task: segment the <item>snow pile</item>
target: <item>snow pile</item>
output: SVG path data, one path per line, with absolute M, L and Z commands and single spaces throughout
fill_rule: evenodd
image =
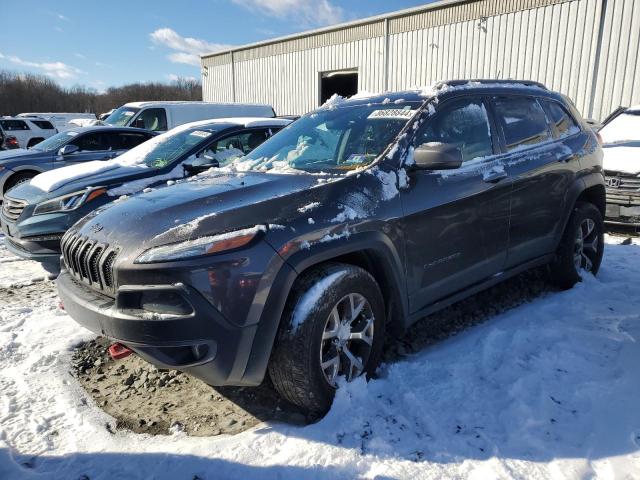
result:
M 151 185 L 161 182 L 168 182 L 183 178 L 185 174 L 183 166 L 184 161 L 175 166 L 172 170 L 162 175 L 157 175 L 143 178 L 125 183 L 117 187 L 107 191 L 109 196 L 114 196 L 129 195 L 141 192 Z M 191 156 L 187 161 L 192 158 Z
M 640 362 L 640 241 L 630 246 L 613 245 L 609 238 L 600 278 L 589 278 L 572 290 L 547 295 L 380 370 L 380 378 L 367 383 L 362 379 L 340 388 L 331 412 L 317 423 L 304 428 L 268 423 L 234 436 L 191 438 L 182 433 L 157 437 L 112 430 L 115 422 L 92 403 L 69 373 L 72 346 L 92 336 L 55 307 L 57 300 L 43 296 L 31 299 L 29 308 L 10 306 L 0 310 L 0 476 L 3 480 L 92 478 L 162 479 L 189 478 L 251 479 L 458 478 L 602 478 L 637 478 L 640 470 L 640 419 L 638 369 Z M 9 264 L 0 264 L 0 276 L 10 275 L 15 269 Z

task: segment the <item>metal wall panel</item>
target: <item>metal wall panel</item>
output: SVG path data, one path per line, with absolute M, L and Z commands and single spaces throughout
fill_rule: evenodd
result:
M 203 67 L 207 67 L 207 76 L 202 79 L 205 100 L 271 103 L 279 114 L 302 114 L 318 106 L 320 72 L 355 68 L 359 71 L 359 89 L 371 91 L 399 90 L 455 78 L 511 78 L 536 80 L 571 97 L 586 117 L 603 118 L 618 105 L 640 104 L 640 0 L 474 0 L 406 14 L 391 15 L 359 24 L 246 48 L 203 58 Z M 384 56 L 388 55 L 388 75 Z

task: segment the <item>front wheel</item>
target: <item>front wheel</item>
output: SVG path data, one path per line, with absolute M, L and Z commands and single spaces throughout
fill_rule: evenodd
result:
M 338 377 L 344 376 L 348 382 L 364 373 L 370 375 L 374 373 L 381 357 L 385 328 L 384 304 L 380 290 L 374 278 L 364 269 L 350 265 L 334 263 L 317 267 L 303 274 L 296 282 L 286 306 L 269 366 L 269 373 L 275 387 L 284 398 L 314 414 L 322 414 L 330 407 L 335 391 Z
M 581 278 L 582 271 L 596 276 L 599 270 L 604 250 L 604 225 L 601 213 L 592 203 L 578 202 L 575 207 L 567 226 L 554 260 L 550 266 L 551 281 L 561 288 L 568 289 L 574 286 Z

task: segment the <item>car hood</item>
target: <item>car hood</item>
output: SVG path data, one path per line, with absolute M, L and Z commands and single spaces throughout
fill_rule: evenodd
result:
M 11 198 L 24 200 L 31 204 L 71 193 L 98 186 L 107 187 L 109 195 L 116 197 L 126 193 L 135 193 L 142 190 L 147 186 L 164 181 L 181 177 L 183 173 L 182 166 L 171 169 L 167 172 L 143 166 L 125 166 L 107 162 L 96 161 L 71 166 L 45 172 L 38 175 L 28 183 L 22 184 L 12 190 Z M 120 187 L 124 185 L 131 185 L 126 192 Z M 140 183 L 144 178 L 144 186 Z
M 6 166 L 15 160 L 16 161 L 23 162 L 30 159 L 34 159 L 46 157 L 50 157 L 52 152 L 45 152 L 33 150 L 23 149 L 14 149 L 12 150 L 8 150 L 0 151 L 0 165 Z
M 81 234 L 111 245 L 118 245 L 123 251 L 138 252 L 147 248 L 231 230 L 269 223 L 295 214 L 297 208 L 302 206 L 312 187 L 319 186 L 318 176 L 305 174 L 291 175 L 261 173 L 237 174 L 219 174 L 208 174 L 202 178 L 194 177 L 188 181 L 116 202 L 92 212 L 77 223 L 73 228 Z
M 628 145 L 620 146 L 606 146 L 603 150 L 604 154 L 603 165 L 605 171 L 617 172 L 631 174 L 640 174 L 640 143 L 637 143 L 632 146 Z

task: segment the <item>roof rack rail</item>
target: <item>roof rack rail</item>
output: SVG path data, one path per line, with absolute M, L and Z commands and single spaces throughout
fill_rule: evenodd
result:
M 439 90 L 446 86 L 453 87 L 462 86 L 471 83 L 507 85 L 519 84 L 524 86 L 533 87 L 537 87 L 545 90 L 549 90 L 545 85 L 539 82 L 528 80 L 502 79 L 468 79 L 464 80 L 460 79 L 458 80 L 451 80 L 438 82 L 435 87 L 436 90 Z

